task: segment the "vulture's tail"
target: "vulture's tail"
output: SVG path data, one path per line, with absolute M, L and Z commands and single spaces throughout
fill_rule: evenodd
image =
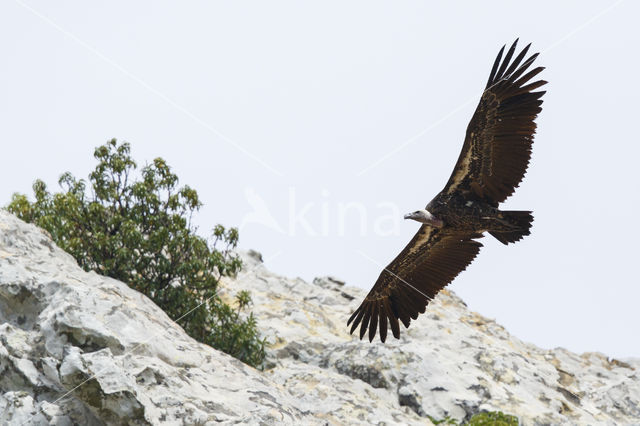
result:
M 532 211 L 502 211 L 500 220 L 501 224 L 506 225 L 506 229 L 494 230 L 488 232 L 505 245 L 521 240 L 524 236 L 529 235 L 533 220 Z

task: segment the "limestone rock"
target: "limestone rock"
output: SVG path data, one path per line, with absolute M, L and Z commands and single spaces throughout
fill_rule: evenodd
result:
M 640 424 L 640 359 L 615 360 L 598 353 L 575 354 L 561 348 L 545 350 L 519 340 L 494 321 L 468 310 L 463 301 L 450 291 L 442 291 L 426 312 L 413 322 L 410 329 L 402 329 L 400 341 L 389 336 L 387 343 L 362 341 L 348 334 L 346 320 L 367 293 L 363 290 L 346 286 L 338 279 L 323 277 L 308 283 L 298 278 L 289 279 L 270 272 L 251 257 L 243 256 L 245 268 L 235 280 L 227 279 L 222 284 L 227 291 L 250 290 L 254 301 L 253 310 L 271 346 L 266 374 L 279 384 L 290 385 L 292 371 L 313 372 L 314 383 L 328 384 L 340 375 L 354 383 L 348 392 L 361 396 L 366 392 L 392 404 L 409 410 L 423 418 L 442 419 L 449 416 L 461 422 L 482 411 L 500 411 L 518 416 L 521 424 Z M 308 393 L 300 395 L 300 402 L 311 405 L 322 399 L 321 389 L 312 384 Z M 380 404 L 371 397 L 368 406 Z
M 279 425 L 322 424 L 421 423 L 421 419 L 411 411 L 399 406 L 389 395 L 334 371 L 301 364 L 293 365 L 285 381 L 275 381 L 270 372 L 261 372 L 190 338 L 147 298 L 118 281 L 83 271 L 72 257 L 54 245 L 45 232 L 0 210 L 0 425 L 89 425 L 118 424 L 139 425 L 250 424 Z M 247 255 L 255 263 L 260 262 L 259 254 Z M 313 393 L 318 399 L 312 400 L 307 396 Z M 306 314 L 300 312 L 301 322 Z
M 522 424 L 640 424 L 640 360 L 615 360 L 598 353 L 575 354 L 563 349 L 544 350 L 518 340 L 493 321 L 470 311 L 456 295 L 445 290 L 399 341 L 392 338 L 386 343 L 361 341 L 347 333 L 346 319 L 366 293 L 331 277 L 318 278 L 311 283 L 274 274 L 265 268 L 259 252 L 243 253 L 244 269 L 235 279 L 223 279 L 220 292 L 230 300 L 238 290 L 250 290 L 260 328 L 271 343 L 264 372 L 254 369 L 190 338 L 147 298 L 118 281 L 81 270 L 72 257 L 56 247 L 44 232 L 0 210 L 0 425 L 196 424 L 430 424 L 430 420 L 451 417 L 461 422 L 479 411 L 498 410 L 519 416 Z

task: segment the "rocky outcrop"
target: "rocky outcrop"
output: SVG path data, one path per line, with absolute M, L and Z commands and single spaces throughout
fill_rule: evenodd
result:
M 256 424 L 325 424 L 328 418 L 343 423 L 397 422 L 409 423 L 422 421 L 413 411 L 400 406 L 388 393 L 372 391 L 369 385 L 339 373 L 320 373 L 322 368 L 299 364 L 285 383 L 277 383 L 270 373 L 261 372 L 190 338 L 147 298 L 118 281 L 81 270 L 72 257 L 54 245 L 46 233 L 17 219 L 4 211 L 0 211 L 0 425 L 55 425 L 150 424 L 185 425 L 223 423 Z M 315 381 L 317 393 L 324 392 L 331 404 L 312 404 L 300 397 Z M 340 407 L 340 413 L 327 414 L 333 406 Z M 320 382 L 328 374 L 331 381 Z
M 249 253 L 245 256 L 245 269 L 235 280 L 225 280 L 223 286 L 231 291 L 249 289 L 254 299 L 253 311 L 271 344 L 266 374 L 276 382 L 297 393 L 301 407 L 326 406 L 326 418 L 337 423 L 351 415 L 348 408 L 332 401 L 332 393 L 326 391 L 347 379 L 358 386 L 350 385 L 340 391 L 358 395 L 368 394 L 409 409 L 422 418 L 441 419 L 449 417 L 462 421 L 481 411 L 501 411 L 518 416 L 522 424 L 640 424 L 640 359 L 616 360 L 599 353 L 576 354 L 561 348 L 546 350 L 518 340 L 493 321 L 467 309 L 463 301 L 448 290 L 442 291 L 425 313 L 407 329 L 403 329 L 400 340 L 390 338 L 386 343 L 361 341 L 348 334 L 346 320 L 366 294 L 363 290 L 346 286 L 340 280 L 330 277 L 316 278 L 311 284 L 300 279 L 287 279 L 265 270 L 258 255 Z M 364 412 L 376 403 L 372 398 Z
M 543 350 L 515 339 L 494 322 L 467 310 L 462 300 L 445 291 L 401 339 L 384 344 L 361 342 L 348 335 L 344 321 L 365 293 L 330 277 L 316 279 L 313 283 L 281 277 L 265 269 L 256 253 L 244 254 L 245 268 L 235 280 L 224 279 L 221 291 L 229 297 L 241 289 L 251 290 L 254 313 L 270 344 L 265 371 L 258 371 L 190 338 L 147 298 L 120 282 L 80 270 L 73 258 L 55 246 L 45 232 L 0 210 L 0 421 L 1 425 L 142 424 L 429 424 L 429 418 L 438 419 L 450 416 L 461 421 L 482 410 L 500 410 L 520 416 L 522 423 L 640 423 L 638 360 L 614 361 L 600 354 L 577 355 L 561 349 Z

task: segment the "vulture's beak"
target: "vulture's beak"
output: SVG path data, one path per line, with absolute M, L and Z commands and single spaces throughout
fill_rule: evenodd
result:
M 404 219 L 413 219 L 413 213 L 409 213 L 404 215 Z

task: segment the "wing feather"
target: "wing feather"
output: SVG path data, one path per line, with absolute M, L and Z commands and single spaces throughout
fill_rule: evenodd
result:
M 390 327 L 391 327 L 393 336 L 397 339 L 399 339 L 400 334 L 399 321 L 398 323 L 399 314 L 397 310 L 393 310 L 389 299 L 387 298 L 382 300 L 385 307 L 385 312 L 387 317 L 389 321 Z M 382 337 L 382 332 L 381 335 Z
M 352 334 L 360 323 L 365 312 L 364 310 L 360 310 L 355 312 L 354 313 L 350 318 L 348 321 L 348 324 L 352 322 L 353 320 L 353 323 L 350 332 Z
M 509 64 L 510 61 L 515 51 L 518 40 L 517 38 L 516 40 L 512 45 L 508 51 L 497 74 L 497 78 L 500 79 L 504 74 L 504 72 Z
M 533 92 L 547 82 L 543 80 L 529 82 L 545 68 L 539 67 L 529 70 L 539 53 L 532 54 L 528 59 L 524 60 L 530 45 L 528 45 L 510 62 L 516 50 L 517 39 L 502 60 L 503 47 L 496 58 L 487 85 L 468 127 L 462 150 L 452 174 L 443 192 L 451 194 L 457 191 L 472 194 L 477 198 L 496 206 L 512 194 L 523 179 L 530 160 L 532 143 L 536 129 L 535 119 L 541 110 L 543 91 Z
M 502 57 L 502 55 L 506 46 L 503 46 L 499 52 L 494 62 L 487 84 L 487 88 L 491 83 L 494 79 L 499 65 Z
M 348 324 L 352 322 L 351 333 L 360 325 L 360 338 L 362 339 L 368 330 L 368 337 L 371 342 L 376 335 L 378 324 L 382 343 L 386 340 L 388 327 L 391 327 L 394 337 L 399 338 L 400 333 L 398 319 L 406 327 L 410 326 L 411 319 L 416 319 L 420 313 L 424 313 L 429 301 L 471 263 L 478 253 L 482 244 L 474 239 L 481 238 L 482 234 L 452 232 L 423 225 L 403 251 L 383 270 L 375 284 L 362 303 L 349 319 Z
M 376 299 L 372 304 L 369 327 L 369 341 L 371 342 L 375 336 L 376 332 L 379 312 L 380 299 Z M 365 324 L 363 321 L 363 329 Z M 361 333 L 362 335 L 362 330 Z
M 379 323 L 380 337 L 382 341 L 385 341 L 387 336 L 387 321 L 388 313 L 385 308 L 385 303 L 384 303 L 386 299 L 381 299 L 380 303 L 379 316 Z M 370 335 L 370 341 L 373 339 Z M 374 336 L 375 338 L 375 333 Z
M 531 43 L 529 43 L 514 60 L 505 73 L 507 75 L 512 75 L 514 72 L 519 66 L 522 60 L 526 55 L 531 45 Z
M 362 323 L 360 331 L 360 339 L 362 339 L 367 329 L 364 325 L 369 323 L 369 319 L 370 319 L 372 313 L 372 309 L 366 309 L 368 310 L 364 310 L 364 315 L 362 318 Z

